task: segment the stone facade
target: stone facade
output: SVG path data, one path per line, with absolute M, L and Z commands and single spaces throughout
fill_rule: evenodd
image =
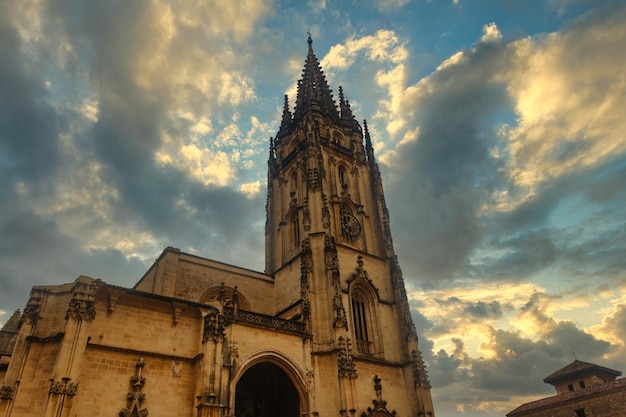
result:
M 507 417 L 620 417 L 626 416 L 626 379 L 615 379 L 621 372 L 593 364 L 575 360 L 575 361 L 545 378 L 544 382 L 554 385 L 557 392 L 557 395 L 521 405 L 507 414 Z
M 309 48 L 293 114 L 286 100 L 279 132 L 270 140 L 266 232 L 266 271 L 260 273 L 167 248 L 133 288 L 121 288 L 83 275 L 70 284 L 34 287 L 14 333 L 7 334 L 13 345 L 1 375 L 4 381 L 0 395 L 0 416 L 162 416 L 315 417 L 410 417 L 434 415 L 429 383 L 412 320 L 401 270 L 395 257 L 381 179 L 366 123 L 362 128 L 355 119 L 341 88 L 337 106 L 308 38 Z

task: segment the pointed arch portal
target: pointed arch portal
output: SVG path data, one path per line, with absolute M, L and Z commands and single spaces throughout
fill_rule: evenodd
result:
M 243 374 L 237 383 L 235 393 L 235 417 L 300 417 L 300 408 L 298 391 L 289 377 L 280 367 L 270 362 L 263 362 L 253 366 Z

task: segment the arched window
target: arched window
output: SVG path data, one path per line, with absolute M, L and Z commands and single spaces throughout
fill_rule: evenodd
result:
M 367 299 L 358 290 L 352 297 L 352 307 L 354 331 L 357 344 L 362 343 L 368 345 L 370 341 L 368 327 L 369 315 Z M 365 349 L 357 349 L 360 351 L 364 351 L 369 354 L 369 346 L 365 346 Z
M 380 326 L 378 314 L 378 298 L 376 290 L 372 285 L 364 269 L 360 265 L 357 271 L 350 280 L 350 305 L 352 324 L 351 328 L 355 342 L 356 352 L 362 354 L 370 355 L 378 357 L 382 357 L 383 353 L 383 345 L 380 330 Z
M 343 165 L 339 165 L 338 170 L 338 174 L 340 187 L 343 192 L 346 192 L 348 188 L 348 176 L 346 168 Z
M 355 288 L 351 294 L 352 325 L 354 334 L 356 348 L 357 352 L 370 355 L 376 352 L 378 343 L 375 337 L 377 327 L 374 313 L 374 309 L 372 297 L 365 291 L 361 288 Z

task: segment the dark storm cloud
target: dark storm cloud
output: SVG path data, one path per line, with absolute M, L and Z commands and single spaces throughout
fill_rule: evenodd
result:
M 522 229 L 518 235 L 511 237 L 504 236 L 500 239 L 493 246 L 506 253 L 501 255 L 495 260 L 491 260 L 485 269 L 483 264 L 477 268 L 468 269 L 479 275 L 486 273 L 492 277 L 514 279 L 524 279 L 531 274 L 542 270 L 553 263 L 557 259 L 558 255 L 555 245 L 552 240 L 552 234 L 547 230 L 543 231 L 525 231 Z M 477 272 L 479 268 L 483 270 Z
M 480 301 L 478 302 L 472 303 L 465 308 L 464 311 L 467 314 L 480 320 L 485 319 L 493 319 L 498 318 L 502 316 L 502 308 L 499 302 L 493 301 L 488 303 Z
M 465 51 L 457 64 L 444 67 L 428 78 L 429 92 L 417 97 L 408 96 L 405 104 L 416 106 L 411 115 L 420 128 L 419 140 L 402 145 L 394 168 L 411 175 L 412 182 L 419 178 L 425 180 L 431 185 L 433 195 L 440 196 L 450 192 L 455 188 L 469 189 L 473 186 L 491 190 L 498 176 L 493 174 L 499 164 L 490 154 L 490 148 L 496 144 L 495 132 L 488 122 L 495 112 L 511 106 L 503 84 L 492 81 L 493 76 L 505 67 L 508 53 L 506 47 L 496 42 L 478 43 L 474 50 Z
M 454 347 L 450 353 L 442 349 L 430 356 L 431 364 L 429 368 L 429 377 L 434 388 L 439 388 L 458 383 L 466 384 L 470 378 L 470 371 L 465 365 L 467 362 L 467 357 L 465 353 L 464 345 L 461 339 L 456 338 L 452 339 Z
M 10 20 L 11 16 L 9 5 L 0 6 L 0 191 L 11 187 L 13 182 L 17 180 L 37 183 L 53 174 L 59 162 L 58 136 L 64 124 L 63 118 L 59 116 L 49 102 L 44 80 L 37 72 L 39 63 L 31 56 L 27 56 L 21 49 L 21 40 L 17 29 Z M 0 198 L 6 198 L 7 192 L 1 192 Z
M 498 259 L 489 259 L 485 262 L 477 261 L 466 270 L 473 276 L 485 276 L 497 278 L 523 279 L 548 267 L 558 265 L 572 276 L 619 276 L 626 266 L 626 261 L 622 255 L 626 249 L 626 214 L 623 210 L 626 200 L 625 194 L 621 191 L 626 180 L 625 157 L 619 156 L 607 164 L 573 172 L 549 183 L 510 212 L 492 215 L 483 219 L 483 229 L 487 237 L 483 243 L 483 247 L 499 252 Z M 575 227 L 559 227 L 559 212 L 567 213 L 583 203 L 586 208 Z
M 503 68 L 507 52 L 501 44 L 491 42 L 478 44 L 474 50 L 464 52 L 461 62 L 442 69 L 431 75 L 420 93 L 409 94 L 405 104 L 414 109 L 411 115 L 413 124 L 419 125 L 420 132 L 418 140 L 400 145 L 392 167 L 387 168 L 393 179 L 387 190 L 391 200 L 405 202 L 400 208 L 394 207 L 392 220 L 394 224 L 403 224 L 404 228 L 394 228 L 403 249 L 399 250 L 404 263 L 409 262 L 412 269 L 417 270 L 419 279 L 449 278 L 465 264 L 468 255 L 482 235 L 478 212 L 482 201 L 499 181 L 499 162 L 491 156 L 490 150 L 496 143 L 496 135 L 488 121 L 498 109 L 510 106 L 504 85 L 492 82 L 493 75 Z
M 560 349 L 543 341 L 534 342 L 523 337 L 518 333 L 501 330 L 494 330 L 492 343 L 492 347 L 496 352 L 496 357 L 487 359 L 471 359 L 472 379 L 472 387 L 487 392 L 494 392 L 507 395 L 511 392 L 511 387 L 515 387 L 515 392 L 519 394 L 537 394 L 552 391 L 550 387 L 542 383 L 542 379 L 550 373 L 572 361 L 565 355 L 561 355 Z
M 113 207 L 119 222 L 135 225 L 156 235 L 168 244 L 199 248 L 210 244 L 214 237 L 231 241 L 234 248 L 246 239 L 251 229 L 261 230 L 259 226 L 253 226 L 249 221 L 263 216 L 261 198 L 250 199 L 230 188 L 213 186 L 205 187 L 173 167 L 160 165 L 156 161 L 155 155 L 162 145 L 162 130 L 166 129 L 172 132 L 170 113 L 175 97 L 181 92 L 173 90 L 171 82 L 165 79 L 150 80 L 152 86 L 148 88 L 136 80 L 147 75 L 141 73 L 141 62 L 152 58 L 150 53 L 156 53 L 154 43 L 163 36 L 150 20 L 156 13 L 147 2 L 135 2 L 131 5 L 114 1 L 83 5 L 72 11 L 79 18 L 71 18 L 68 10 L 63 17 L 76 44 L 89 45 L 90 59 L 85 65 L 99 101 L 98 121 L 94 124 L 90 136 L 96 157 L 104 164 L 103 179 L 120 192 L 119 202 Z M 192 103 L 201 93 L 185 90 Z M 225 253 L 227 260 L 233 260 L 234 253 Z M 254 249 L 261 251 L 256 239 Z M 227 251 L 225 245 L 219 245 L 220 250 Z M 208 255 L 219 257 L 222 253 Z M 175 55 L 176 50 L 167 51 Z
M 532 320 L 538 328 L 537 331 L 547 343 L 555 349 L 555 354 L 557 353 L 561 356 L 566 356 L 574 350 L 579 353 L 581 357 L 599 359 L 609 352 L 611 345 L 609 342 L 598 339 L 592 335 L 587 333 L 580 329 L 572 321 L 557 321 L 545 312 L 548 307 L 558 297 L 540 293 L 534 293 L 531 297 L 527 304 L 520 309 L 520 317 Z
M 46 261 L 53 259 L 67 259 L 65 249 L 67 241 L 56 229 L 54 222 L 44 220 L 29 210 L 28 205 L 17 193 L 18 184 L 26 190 L 46 194 L 53 192 L 53 183 L 61 158 L 59 147 L 59 136 L 65 124 L 64 118 L 60 116 L 49 102 L 44 80 L 38 73 L 40 62 L 23 50 L 18 30 L 11 20 L 15 11 L 9 3 L 5 2 L 0 7 L 0 250 L 0 309 L 14 310 L 24 301 L 15 297 L 26 296 L 35 276 L 45 280 L 37 270 L 41 271 L 41 263 L 45 264 L 44 271 L 51 271 L 63 264 Z
M 568 269 L 571 275 L 577 277 L 588 277 L 593 276 L 605 279 L 613 280 L 617 277 L 623 276 L 623 274 L 626 269 L 626 260 L 623 255 L 626 251 L 626 230 L 622 224 L 615 224 L 615 228 L 598 233 L 592 238 L 590 238 L 581 243 L 568 243 L 566 233 L 563 237 L 563 246 L 560 250 L 562 263 L 569 268 Z
M 54 221 L 45 219 L 22 206 L 26 204 L 16 195 L 11 195 L 9 199 L 0 203 L 0 237 L 0 308 L 9 314 L 17 308 L 24 309 L 30 289 L 33 285 L 54 285 L 64 282 L 70 282 L 82 274 L 104 279 L 120 285 L 132 285 L 145 269 L 145 265 L 137 259 L 133 258 L 128 259 L 116 249 L 95 249 L 84 252 L 76 240 L 62 233 L 58 228 Z
M 489 279 L 524 279 L 553 266 L 567 270 L 613 274 L 623 266 L 623 256 L 618 255 L 626 246 L 621 232 L 625 225 L 623 184 L 626 179 L 624 155 L 616 152 L 606 159 L 597 147 L 611 131 L 611 126 L 620 126 L 618 113 L 623 103 L 614 93 L 623 55 L 617 52 L 623 45 L 623 31 L 619 23 L 625 9 L 611 2 L 611 7 L 602 8 L 579 19 L 562 32 L 518 41 L 479 41 L 474 48 L 453 56 L 432 74 L 406 90 L 402 104 L 407 110 L 407 131 L 420 128 L 417 141 L 400 144 L 384 167 L 394 235 L 401 261 L 410 275 L 424 282 L 465 276 Z M 558 73 L 579 99 L 579 105 L 572 105 L 564 96 L 555 99 L 568 105 L 567 109 L 553 109 L 541 121 L 529 122 L 524 111 L 530 110 L 529 119 L 533 121 L 542 103 L 514 102 L 534 88 L 533 75 L 539 85 L 554 76 L 550 72 Z M 492 191 L 503 192 L 516 203 L 513 208 L 498 212 L 480 212 L 492 202 Z M 557 222 L 574 212 L 575 197 L 581 199 L 579 204 L 592 212 L 579 211 L 581 227 L 568 230 L 561 229 Z M 514 164 L 521 172 L 540 179 L 531 190 L 511 176 L 508 164 Z M 615 224 L 614 229 L 590 238 L 598 230 L 609 229 L 596 219 L 601 215 Z M 578 128 L 579 118 L 589 118 L 585 126 Z M 504 123 L 509 125 L 508 132 L 495 130 Z M 507 114 L 515 114 L 520 118 L 514 122 Z M 577 168 L 561 169 L 561 165 Z M 586 58 L 593 55 L 596 61 Z
M 606 317 L 599 328 L 603 333 L 612 336 L 614 339 L 623 341 L 623 335 L 626 334 L 626 303 L 620 303 L 615 306 L 613 312 Z M 614 369 L 623 369 L 623 364 L 616 360 L 614 365 L 613 363 Z M 623 354 L 619 354 L 614 356 L 619 359 L 624 358 Z M 614 346 L 613 349 L 619 352 L 619 346 Z M 626 284 L 624 281 L 622 285 Z M 622 352 L 624 348 L 622 345 Z
M 416 311 L 412 314 L 420 336 L 420 345 L 428 370 L 435 398 L 438 403 L 447 403 L 454 408 L 460 402 L 475 403 L 477 398 L 487 401 L 510 401 L 512 395 L 545 395 L 553 392 L 553 388 L 543 383 L 543 378 L 574 360 L 574 353 L 584 360 L 618 368 L 622 365 L 615 361 L 607 360 L 607 356 L 619 347 L 579 329 L 572 321 L 556 321 L 549 312 L 562 301 L 559 296 L 538 292 L 529 295 L 528 301 L 517 312 L 518 328 L 533 327 L 527 333 L 517 330 L 497 329 L 486 322 L 479 328 L 488 334 L 481 335 L 479 356 L 469 352 L 463 337 L 455 335 L 467 332 L 467 323 L 480 323 L 479 317 L 486 315 L 491 319 L 499 319 L 501 310 L 510 310 L 511 306 L 502 306 L 498 303 L 466 302 L 456 297 L 438 301 L 443 316 L 435 320 L 447 323 L 447 329 L 443 329 L 431 320 Z M 617 335 L 624 328 L 623 309 L 618 307 L 604 322 L 603 333 Z M 440 331 L 446 330 L 452 345 L 449 349 L 433 350 L 434 344 L 430 338 L 440 339 L 447 334 Z M 414 308 L 420 308 L 419 303 L 412 302 Z M 529 334 L 536 335 L 531 340 Z
M 427 357 L 430 361 L 429 372 L 433 386 L 442 389 L 436 394 L 445 396 L 445 387 L 455 387 L 462 386 L 469 391 L 482 392 L 480 396 L 494 400 L 498 397 L 508 399 L 512 392 L 519 394 L 539 394 L 549 392 L 553 389 L 542 382 L 543 378 L 574 360 L 572 349 L 573 343 L 579 343 L 584 349 L 576 350 L 576 354 L 588 361 L 599 363 L 607 363 L 603 357 L 609 350 L 609 344 L 583 332 L 572 324 L 567 322 L 550 326 L 546 329 L 549 335 L 547 340 L 534 341 L 524 337 L 520 332 L 492 329 L 490 344 L 482 346 L 495 352 L 493 357 L 470 357 L 461 339 L 453 338 L 454 348 L 452 352 L 440 351 Z
M 451 318 L 459 318 L 482 321 L 484 319 L 496 319 L 502 316 L 503 311 L 503 307 L 500 302 L 496 301 L 487 302 L 481 301 L 475 302 L 462 300 L 457 297 L 450 297 L 446 299 L 436 299 L 435 302 L 443 308 L 447 310 L 452 310 L 457 312 L 457 316 Z

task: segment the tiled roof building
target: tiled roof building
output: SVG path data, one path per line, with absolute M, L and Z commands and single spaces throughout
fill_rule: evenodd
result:
M 524 404 L 508 413 L 506 417 L 626 417 L 626 379 L 616 379 L 621 372 L 583 361 L 575 360 L 574 362 L 546 377 L 543 381 L 554 386 L 557 391 L 557 395 Z

